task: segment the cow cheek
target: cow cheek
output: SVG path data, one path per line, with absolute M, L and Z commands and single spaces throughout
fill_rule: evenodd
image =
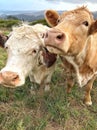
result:
M 65 42 L 62 47 L 65 53 L 67 53 L 69 51 L 70 47 L 70 43 L 69 42 Z
M 69 37 L 71 36 L 67 35 L 66 34 L 66 38 L 65 41 L 61 44 L 60 45 L 61 51 L 62 49 L 65 54 L 69 51 L 71 45 L 71 41 L 69 40 L 70 38 Z
M 19 75 L 20 79 L 24 81 L 25 78 L 27 74 L 27 65 L 29 65 L 25 62 L 25 58 L 23 59 L 20 58 L 22 57 L 13 57 L 15 56 L 8 58 L 6 66 L 0 71 L 8 71 L 15 72 Z M 29 67 L 28 66 L 28 68 L 29 68 Z

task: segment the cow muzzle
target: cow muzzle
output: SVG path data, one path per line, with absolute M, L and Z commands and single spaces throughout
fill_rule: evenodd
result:
M 1 84 L 7 87 L 13 88 L 17 86 L 18 86 L 18 85 L 20 81 L 19 75 L 17 73 L 9 71 L 3 71 L 5 72 L 0 72 L 0 84 Z
M 48 31 L 45 33 L 44 40 L 44 42 L 47 47 L 51 47 L 55 49 L 57 49 L 57 52 L 59 50 L 60 51 L 64 51 L 62 49 L 62 45 L 64 42 L 66 38 L 66 35 L 62 32 L 60 30 L 54 29 L 52 29 Z

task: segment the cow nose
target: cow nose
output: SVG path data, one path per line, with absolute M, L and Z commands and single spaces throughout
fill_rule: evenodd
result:
M 51 29 L 51 31 L 50 29 L 47 33 L 46 31 L 44 39 L 45 44 L 50 44 L 52 43 L 56 44 L 60 44 L 64 42 L 65 38 L 65 34 L 62 32 L 61 32 L 58 30 Z
M 11 85 L 16 86 L 18 84 L 19 80 L 19 75 L 17 73 L 9 71 L 4 71 L 6 72 L 1 72 L 0 75 L 0 84 L 9 85 Z

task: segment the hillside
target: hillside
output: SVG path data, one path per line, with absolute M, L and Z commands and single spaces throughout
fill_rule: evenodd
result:
M 41 19 L 45 18 L 44 17 L 44 11 L 1 11 L 0 14 L 0 18 L 5 19 L 9 18 L 9 16 L 14 17 L 20 20 L 25 21 L 29 21 L 29 22 Z M 92 12 L 94 16 L 95 20 L 97 17 L 97 12 Z M 64 11 L 59 11 L 59 13 L 62 13 Z
M 44 11 L 34 12 L 36 11 L 4 11 L 2 12 L 1 10 L 0 17 L 0 18 L 4 19 L 8 19 L 10 17 L 14 17 L 20 20 L 25 21 L 30 21 L 28 22 L 38 20 L 40 19 L 43 19 L 44 17 Z

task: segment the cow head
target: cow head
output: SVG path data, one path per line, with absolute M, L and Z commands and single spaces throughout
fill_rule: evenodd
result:
M 79 7 L 81 8 L 77 8 L 77 9 L 65 12 L 60 15 L 58 15 L 58 13 L 56 11 L 48 10 L 45 12 L 45 17 L 49 25 L 53 27 L 48 31 L 47 31 L 45 35 L 45 39 L 44 40 L 47 47 L 50 52 L 53 52 L 57 54 L 66 55 L 75 55 L 79 54 L 79 53 L 83 48 L 86 40 L 89 34 L 90 27 L 94 20 L 92 15 L 86 7 Z
M 8 55 L 6 66 L 1 70 L 0 75 L 0 84 L 2 84 L 8 87 L 14 87 L 12 88 L 23 85 L 25 83 L 25 79 L 30 73 L 37 65 L 41 64 L 43 57 L 43 55 L 41 51 L 41 46 L 43 46 L 43 39 L 41 38 L 41 34 L 45 32 L 45 31 L 49 28 L 40 24 L 36 24 L 38 25 L 31 26 L 27 25 L 23 25 L 19 27 L 13 28 L 13 31 L 11 33 L 9 38 L 5 44 L 5 47 L 7 51 Z

